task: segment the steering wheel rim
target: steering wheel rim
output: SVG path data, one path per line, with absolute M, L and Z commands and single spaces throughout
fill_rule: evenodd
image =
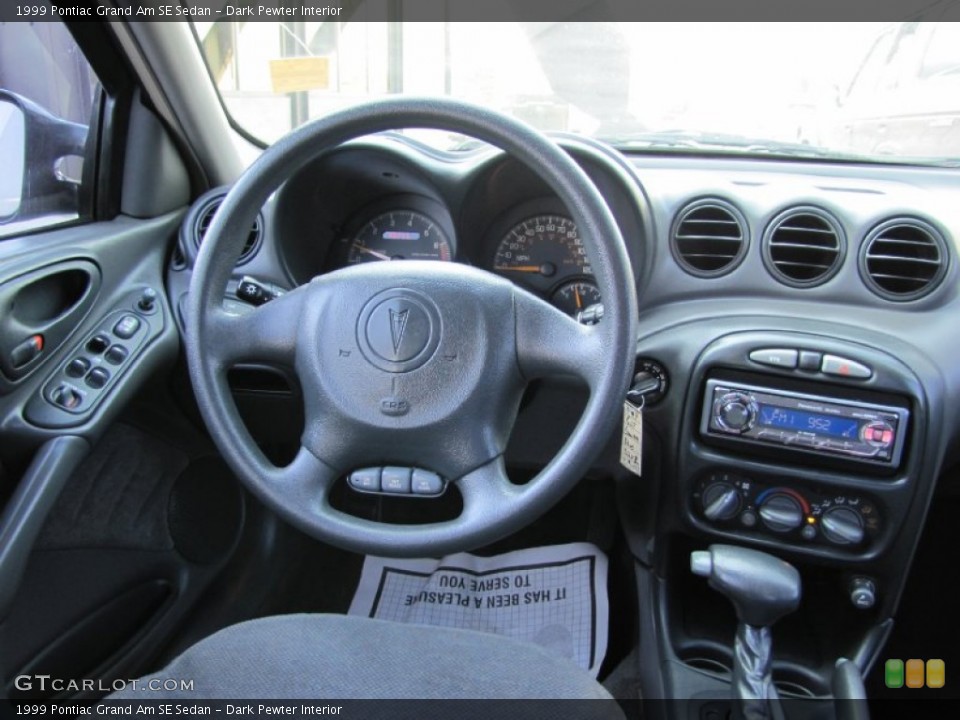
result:
M 229 191 L 205 236 L 194 267 L 186 307 L 186 356 L 197 402 L 212 439 L 239 480 L 280 516 L 313 537 L 357 552 L 397 556 L 436 555 L 475 548 L 513 532 L 542 514 L 572 488 L 602 449 L 619 418 L 619 410 L 634 367 L 637 309 L 633 275 L 620 230 L 602 197 L 585 172 L 553 141 L 521 122 L 457 100 L 402 98 L 375 101 L 333 114 L 299 128 L 266 149 Z M 561 198 L 579 229 L 605 306 L 604 320 L 592 327 L 580 325 L 537 297 L 490 273 L 452 263 L 376 263 L 334 271 L 240 317 L 224 312 L 223 296 L 251 224 L 267 198 L 307 163 L 343 143 L 365 135 L 411 127 L 463 133 L 498 147 L 529 167 Z M 431 454 L 411 467 L 442 468 L 464 497 L 464 511 L 454 520 L 420 525 L 391 525 L 357 518 L 334 509 L 328 501 L 329 487 L 349 470 L 385 463 L 359 461 L 360 452 L 405 460 Z M 307 424 L 296 459 L 283 469 L 272 465 L 258 449 L 242 423 L 225 379 L 230 365 L 245 358 L 293 363 L 304 387 Z M 591 388 L 586 407 L 571 436 L 541 472 L 523 487 L 506 481 L 503 454 L 524 385 L 536 376 L 577 375 Z M 385 302 L 400 302 L 422 326 L 426 344 L 411 366 L 384 360 L 368 340 L 372 313 L 385 316 Z M 379 415 L 357 401 L 364 389 L 381 381 L 409 385 L 417 399 L 416 410 L 399 418 L 381 409 Z M 441 429 L 447 445 L 426 440 Z M 386 453 L 385 438 L 402 438 Z M 452 356 L 456 373 L 443 363 Z M 328 349 L 340 344 L 339 357 Z

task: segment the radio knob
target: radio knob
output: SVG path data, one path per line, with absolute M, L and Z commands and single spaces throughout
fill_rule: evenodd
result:
M 727 482 L 720 481 L 712 483 L 702 493 L 702 503 L 704 516 L 711 521 L 723 521 L 732 519 L 736 516 L 740 508 L 740 496 L 736 488 Z
M 775 532 L 787 532 L 797 528 L 803 523 L 803 513 L 799 502 L 791 496 L 783 493 L 778 493 L 769 497 L 762 505 L 759 510 L 760 517 L 764 525 L 769 529 Z
M 830 509 L 824 514 L 821 522 L 822 532 L 827 539 L 836 544 L 859 544 L 864 538 L 863 522 L 858 512 L 848 507 L 838 506 Z
M 731 433 L 740 434 L 752 427 L 755 418 L 756 404 L 750 396 L 740 393 L 728 393 L 721 398 L 718 404 L 716 415 L 717 422 L 723 430 Z

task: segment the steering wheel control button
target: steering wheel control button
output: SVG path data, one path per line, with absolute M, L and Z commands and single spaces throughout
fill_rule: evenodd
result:
M 352 472 L 348 479 L 349 485 L 355 489 L 365 492 L 379 492 L 381 488 L 381 468 L 367 468 Z
M 91 388 L 98 389 L 104 387 L 110 378 L 110 373 L 105 369 L 101 367 L 96 367 L 89 372 L 85 379 L 85 383 Z
M 773 348 L 765 348 L 752 351 L 749 355 L 750 360 L 757 363 L 773 367 L 778 367 L 786 369 L 795 369 L 798 364 L 798 358 L 799 352 L 795 349 Z
M 414 495 L 429 496 L 438 495 L 443 491 L 444 483 L 441 477 L 435 473 L 420 469 L 416 469 L 412 470 L 411 487 Z
M 104 334 L 98 334 L 89 340 L 86 346 L 86 349 L 93 354 L 99 354 L 105 351 L 110 346 L 110 340 Z
M 105 354 L 105 358 L 111 365 L 121 365 L 128 356 L 128 350 L 122 345 L 117 344 L 110 347 Z
M 382 471 L 381 480 L 381 491 L 385 493 L 394 494 L 410 494 L 411 490 L 411 478 L 412 472 L 410 468 L 404 467 L 384 467 Z
M 134 336 L 139 329 L 141 324 L 140 319 L 134 315 L 124 315 L 113 327 L 113 334 L 119 338 L 126 340 Z
M 833 355 L 827 354 L 823 356 L 821 367 L 821 371 L 826 374 L 854 379 L 868 379 L 873 375 L 872 370 L 866 365 L 850 359 Z
M 429 298 L 409 290 L 395 289 L 375 296 L 362 311 L 358 322 L 357 335 L 362 352 L 369 362 L 380 369 L 390 372 L 408 372 L 421 366 L 433 355 L 440 341 L 440 312 Z
M 76 378 L 84 376 L 91 367 L 90 361 L 86 358 L 81 356 L 73 359 L 66 367 L 66 374 L 71 377 Z

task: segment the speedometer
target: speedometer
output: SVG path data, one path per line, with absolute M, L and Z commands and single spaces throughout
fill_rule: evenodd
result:
M 354 264 L 371 261 L 413 259 L 450 261 L 452 257 L 451 242 L 437 222 L 423 213 L 410 210 L 394 210 L 379 214 L 365 223 L 353 238 L 347 254 L 347 264 Z
M 545 292 L 553 286 L 559 279 L 570 276 L 592 276 L 592 270 L 576 226 L 572 220 L 561 215 L 538 215 L 527 219 L 512 227 L 504 236 L 497 247 L 494 258 L 493 269 L 499 273 Z

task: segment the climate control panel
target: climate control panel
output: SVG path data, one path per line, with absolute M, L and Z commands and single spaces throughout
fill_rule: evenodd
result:
M 823 545 L 861 550 L 879 535 L 882 526 L 877 504 L 868 497 L 836 490 L 803 490 L 769 481 L 760 481 L 734 473 L 718 471 L 707 475 L 697 484 L 691 499 L 693 512 L 710 526 L 764 536 L 791 543 L 810 545 Z

